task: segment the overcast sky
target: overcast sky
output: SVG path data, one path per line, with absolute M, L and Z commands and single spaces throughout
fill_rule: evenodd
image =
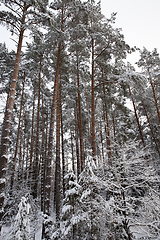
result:
M 155 48 L 157 48 L 160 54 L 160 0 L 101 0 L 102 13 L 108 18 L 112 12 L 117 12 L 116 24 L 114 25 L 117 27 L 122 28 L 122 32 L 125 37 L 125 41 L 131 46 L 136 46 L 142 49 L 144 45 L 144 47 L 151 51 Z M 128 57 L 128 60 L 134 62 L 138 60 L 140 54 L 132 54 L 133 56 Z
M 124 34 L 126 42 L 131 46 L 136 46 L 142 49 L 144 45 L 150 52 L 156 47 L 160 53 L 160 0 L 101 0 L 102 12 L 108 19 L 112 12 L 117 12 L 117 17 L 115 26 L 121 28 L 122 28 L 122 33 Z M 7 46 L 10 51 L 13 47 L 15 50 L 15 43 L 10 39 L 11 37 L 9 31 L 5 30 L 4 28 L 0 27 L 0 42 L 6 42 Z M 134 62 L 138 61 L 138 54 L 132 54 L 132 56 L 128 57 L 128 61 Z

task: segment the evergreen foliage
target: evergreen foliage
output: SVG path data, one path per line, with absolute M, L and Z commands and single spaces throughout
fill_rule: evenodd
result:
M 13 51 L 9 52 L 5 45 L 0 42 L 0 93 L 1 135 L 0 178 L 0 214 L 1 238 L 5 240 L 10 239 L 21 239 L 28 240 L 37 239 L 74 240 L 78 239 L 91 240 L 131 240 L 152 239 L 158 240 L 160 235 L 159 165 L 160 151 L 160 124 L 159 99 L 160 59 L 156 48 L 151 52 L 145 48 L 140 51 L 140 59 L 136 64 L 142 69 L 138 73 L 130 63 L 125 64 L 124 60 L 128 54 L 136 50 L 126 43 L 120 29 L 115 28 L 116 14 L 114 13 L 108 19 L 102 15 L 100 4 L 93 0 L 73 0 L 34 1 L 27 0 L 17 1 L 1 1 L 9 10 L 0 11 L 0 23 L 4 24 L 14 34 L 19 34 L 19 47 L 16 55 Z M 23 36 L 25 29 L 29 29 L 31 40 L 21 54 Z M 3 112 L 5 122 L 2 124 Z

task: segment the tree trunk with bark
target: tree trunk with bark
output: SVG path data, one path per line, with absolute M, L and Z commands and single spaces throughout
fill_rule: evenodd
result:
M 142 141 L 144 148 L 145 146 L 145 144 L 143 136 L 141 127 L 138 115 L 136 109 L 136 108 L 133 97 L 131 91 L 130 86 L 129 88 L 129 92 L 132 102 L 134 110 L 135 116 L 136 118 L 139 131 L 141 141 Z
M 72 170 L 75 174 L 75 166 L 74 157 L 74 153 L 73 140 L 73 135 L 72 130 L 70 125 L 70 129 L 71 141 L 71 146 L 72 160 Z
M 159 122 L 160 125 L 160 113 L 158 104 L 158 100 L 156 95 L 154 83 L 153 83 L 151 75 L 149 69 L 146 71 L 148 71 L 150 84 L 152 89 L 153 95 L 153 96 L 155 103 L 157 114 Z
M 92 140 L 91 138 L 92 146 L 92 152 L 93 158 L 96 164 L 96 143 L 95 126 L 95 106 L 94 89 L 94 73 L 95 75 L 94 69 L 95 71 L 94 66 L 94 43 L 95 45 L 93 37 L 91 41 L 92 51 L 92 66 L 91 83 L 91 132 Z
M 108 159 L 108 163 L 111 167 L 112 165 L 112 155 L 111 146 L 110 131 L 109 121 L 108 117 L 107 106 L 106 101 L 104 101 L 104 118 L 106 122 L 105 129 L 106 135 L 107 145 Z M 105 86 L 103 82 L 103 87 L 104 99 L 106 95 Z M 103 78 L 103 72 L 102 74 L 102 80 Z
M 77 176 L 78 178 L 81 172 L 81 164 L 79 150 L 79 146 L 78 131 L 78 123 L 77 108 L 77 103 L 76 101 L 76 106 L 74 110 L 75 120 L 75 134 L 76 148 L 76 152 L 77 166 Z
M 151 129 L 152 136 L 156 146 L 157 151 L 160 157 L 160 153 L 157 141 L 152 127 L 151 124 L 147 111 L 145 105 L 142 103 L 145 114 L 149 125 L 150 131 Z
M 58 224 L 60 220 L 60 212 L 61 194 L 61 175 L 60 158 L 60 122 L 61 118 L 60 107 L 60 92 L 58 88 L 57 96 L 57 100 L 56 115 L 56 156 L 55 173 L 55 183 L 54 198 L 56 214 L 56 220 Z
M 83 171 L 84 167 L 84 151 L 83 138 L 82 123 L 81 105 L 80 87 L 80 80 L 79 71 L 79 67 L 78 52 L 77 54 L 77 84 L 78 100 L 78 119 L 79 125 L 78 123 L 79 129 L 80 145 L 80 151 L 81 167 L 81 171 Z
M 23 177 L 23 158 L 22 151 L 23 145 L 22 147 L 23 141 L 23 136 L 24 138 L 23 134 L 23 130 L 24 116 L 24 108 L 23 110 L 21 122 L 20 135 L 19 153 L 18 154 L 18 181 L 16 182 L 20 183 L 18 185 L 19 187 L 21 183 L 22 185 Z
M 60 64 L 61 46 L 61 42 L 59 42 L 58 47 L 57 63 L 56 70 L 54 88 L 54 90 L 52 104 L 51 116 L 50 123 L 49 135 L 48 148 L 47 166 L 46 179 L 45 196 L 45 212 L 48 216 L 50 212 L 49 210 L 50 204 L 50 200 L 51 182 L 51 170 L 52 158 L 53 140 L 54 125 L 55 113 L 56 102 L 57 96 L 58 86 L 59 74 Z
M 61 134 L 61 142 L 62 158 L 62 177 L 63 191 L 63 195 L 65 198 L 65 189 L 66 191 L 65 182 L 65 175 L 66 169 L 64 168 L 66 168 L 64 152 L 64 140 L 63 125 L 63 120 L 62 105 L 62 84 L 60 80 L 59 91 L 59 100 L 60 114 L 60 118 Z
M 16 159 L 18 150 L 19 138 L 20 133 L 21 121 L 22 110 L 23 104 L 24 89 L 25 83 L 25 72 L 24 74 L 24 78 L 22 88 L 22 92 L 21 99 L 20 108 L 19 119 L 18 126 L 17 135 L 16 144 L 14 156 L 12 170 L 11 177 L 10 190 L 12 193 L 12 189 L 14 181 L 15 169 L 16 163 Z
M 114 143 L 114 150 L 117 157 L 118 157 L 117 145 L 116 132 L 115 118 L 115 114 L 113 108 L 112 110 L 112 117 L 113 129 Z
M 42 96 L 42 137 L 41 152 L 41 211 L 44 212 L 44 194 L 45 178 L 45 126 L 44 111 L 44 100 Z
M 37 117 L 36 122 L 37 120 L 36 138 L 35 155 L 35 160 L 34 160 L 32 177 L 33 185 L 33 190 L 32 188 L 33 193 L 33 197 L 36 198 L 37 198 L 38 194 L 38 182 L 39 168 L 39 164 L 40 158 L 39 160 L 40 153 L 40 149 L 39 136 L 40 126 L 39 128 L 40 122 L 39 124 L 40 118 L 40 108 L 41 92 L 41 80 L 42 64 L 42 60 L 40 57 L 40 68 L 39 73 L 38 90 L 38 98 L 37 113 Z
M 102 156 L 103 168 L 105 168 L 104 155 L 104 150 L 103 137 L 102 123 L 101 118 L 100 120 L 100 134 L 101 142 L 102 152 Z
M 28 7 L 27 6 L 25 2 L 24 4 L 22 18 L 22 26 L 20 30 L 19 39 L 18 44 L 16 57 L 12 80 L 10 88 L 8 95 L 6 106 L 6 110 L 4 119 L 3 124 L 1 139 L 0 152 L 0 230 L 1 232 L 2 223 L 1 223 L 4 211 L 3 207 L 5 195 L 5 194 L 6 172 L 8 159 L 8 153 L 10 138 L 10 132 L 12 116 L 14 102 L 16 87 L 18 75 L 20 59 L 22 46 L 23 37 L 25 29 L 24 30 L 25 19 L 25 15 Z
M 34 85 L 33 101 L 32 114 L 32 120 L 31 135 L 31 142 L 30 153 L 30 157 L 29 170 L 29 174 L 28 185 L 30 186 L 32 181 L 31 180 L 32 175 L 33 161 L 33 152 L 35 139 L 34 136 L 34 125 L 35 109 L 35 99 L 36 93 L 35 95 L 36 91 L 36 85 Z

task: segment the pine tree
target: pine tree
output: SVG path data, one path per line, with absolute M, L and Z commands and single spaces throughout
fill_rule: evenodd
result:
M 140 57 L 141 57 L 137 64 L 138 64 L 138 66 L 143 68 L 148 79 L 152 90 L 154 102 L 155 102 L 156 112 L 157 110 L 157 116 L 160 124 L 160 113 L 158 105 L 158 100 L 155 87 L 157 80 L 158 80 L 156 76 L 159 70 L 160 61 L 159 54 L 158 54 L 156 49 L 155 49 L 151 52 L 150 52 L 145 48 L 141 51 L 140 52 Z
M 30 8 L 35 6 L 35 1 L 34 3 L 29 1 L 15 1 L 11 2 L 9 1 L 5 1 L 4 5 L 10 10 L 9 12 L 5 11 L 1 11 L 0 14 L 0 22 L 7 25 L 13 32 L 18 32 L 19 36 L 17 51 L 14 70 L 13 72 L 13 76 L 10 88 L 8 95 L 6 106 L 6 109 L 4 117 L 2 132 L 1 140 L 0 155 L 0 177 L 2 180 L 0 184 L 0 191 L 1 195 L 0 200 L 0 221 L 2 220 L 3 214 L 4 193 L 5 185 L 5 180 L 7 164 L 8 156 L 9 141 L 12 115 L 14 101 L 18 74 L 20 60 L 22 45 L 23 38 L 25 29 L 26 29 L 27 13 L 29 9 Z M 46 0 L 44 4 L 40 3 L 41 9 L 45 10 L 46 4 Z

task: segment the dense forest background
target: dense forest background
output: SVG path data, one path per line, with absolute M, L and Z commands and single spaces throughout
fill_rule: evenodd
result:
M 40 0 L 0 0 L 4 10 L 0 11 L 0 23 L 4 25 L 14 34 L 18 35 L 17 52 L 9 51 L 4 43 L 0 43 L 0 122 L 1 139 L 0 152 L 0 221 L 1 239 L 10 240 L 55 239 L 74 240 L 78 239 L 95 240 L 145 239 L 158 240 L 160 235 L 160 138 L 160 59 L 156 48 L 151 52 L 144 48 L 131 47 L 125 42 L 124 37 L 120 29 L 113 27 L 117 17 L 114 12 L 109 19 L 102 15 L 100 2 L 97 3 L 93 0 L 54 0 L 49 2 Z M 139 71 L 125 61 L 127 55 L 136 51 L 140 51 L 140 58 L 137 64 Z M 23 41 L 30 37 L 27 45 L 22 52 Z

